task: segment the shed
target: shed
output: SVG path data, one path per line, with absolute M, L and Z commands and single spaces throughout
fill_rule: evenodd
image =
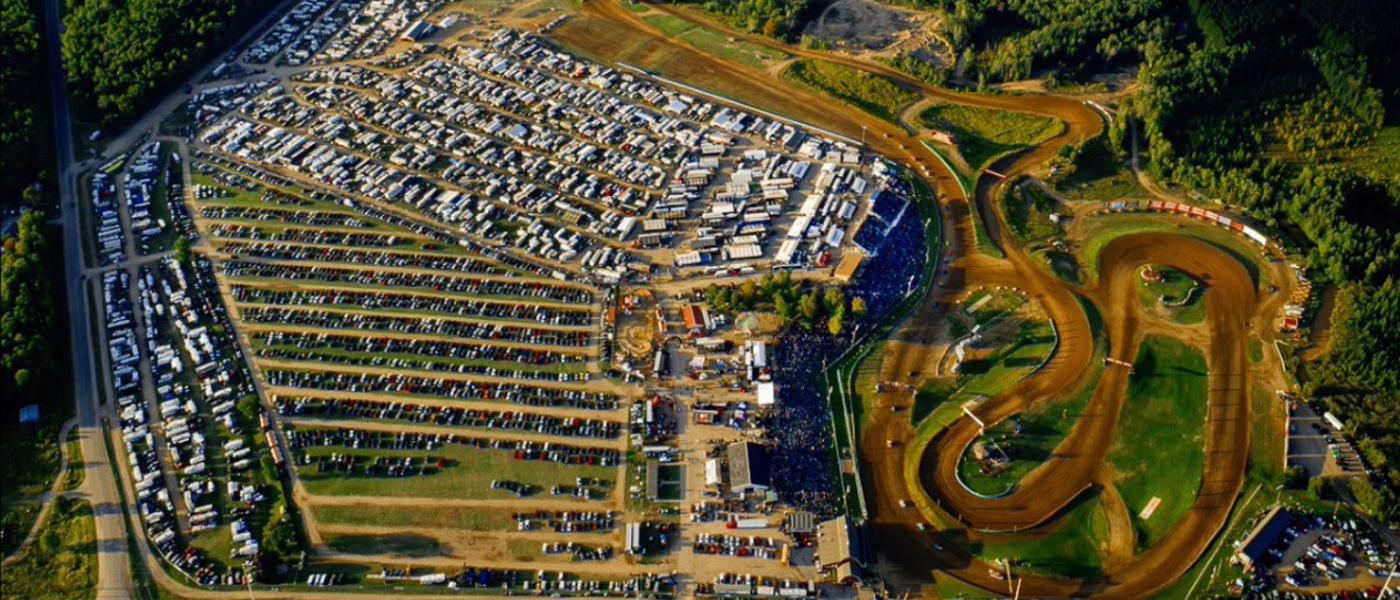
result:
M 838 517 L 822 522 L 817 529 L 817 543 L 816 560 L 819 570 L 823 573 L 834 576 L 837 582 L 845 584 L 859 583 L 859 578 L 856 574 L 856 570 L 861 564 L 858 540 L 848 519 L 844 517 Z
M 757 401 L 759 406 L 771 406 L 776 403 L 775 388 L 773 382 L 760 382 L 757 387 Z

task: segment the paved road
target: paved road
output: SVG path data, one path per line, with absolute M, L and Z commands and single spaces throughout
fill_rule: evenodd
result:
M 93 363 L 90 318 L 85 291 L 86 285 L 77 198 L 77 180 L 73 154 L 70 110 L 60 49 L 59 0 L 47 0 L 44 5 L 55 146 L 57 152 L 59 191 L 64 232 L 63 241 L 72 355 L 74 393 L 81 448 L 87 470 L 81 490 L 94 508 L 98 553 L 98 577 L 96 598 L 100 600 L 130 598 L 132 588 L 125 531 L 120 520 L 120 504 L 106 446 L 101 440 L 100 409 Z

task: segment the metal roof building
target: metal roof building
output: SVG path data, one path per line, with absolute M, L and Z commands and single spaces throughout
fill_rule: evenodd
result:
M 751 442 L 743 441 L 730 444 L 726 450 L 729 465 L 730 489 L 737 493 L 746 493 L 752 491 L 767 491 L 771 486 L 771 466 L 767 448 Z

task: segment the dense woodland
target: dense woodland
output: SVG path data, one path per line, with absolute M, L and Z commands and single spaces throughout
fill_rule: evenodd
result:
M 276 3 L 272 0 L 69 0 L 64 21 L 62 48 L 74 109 L 84 118 L 107 126 L 124 122 L 146 109 L 199 66 L 219 53 Z
M 48 100 L 41 33 L 41 21 L 35 5 L 26 0 L 0 0 L 0 168 L 0 208 L 13 209 L 24 200 L 23 189 L 41 179 L 40 174 L 48 170 L 51 159 L 49 114 L 44 104 Z M 31 193 L 27 199 L 31 206 L 38 206 L 40 196 Z
M 4 240 L 3 254 L 0 258 L 0 302 L 5 308 L 0 314 L 0 387 L 6 400 L 4 409 L 0 412 L 8 423 L 20 407 L 34 402 L 63 399 L 68 397 L 51 391 L 67 384 L 61 379 L 66 370 L 59 368 L 63 345 L 54 343 L 56 327 L 59 323 L 54 308 L 51 278 L 46 271 L 56 262 L 50 254 L 58 249 L 51 248 L 44 234 L 44 218 L 40 211 L 31 211 L 20 217 L 17 235 Z

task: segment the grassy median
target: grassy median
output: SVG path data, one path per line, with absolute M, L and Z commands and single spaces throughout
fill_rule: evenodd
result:
M 490 498 L 507 499 L 516 497 L 506 491 L 490 489 L 492 480 L 508 480 L 540 487 L 546 496 L 553 485 L 572 485 L 578 476 L 610 480 L 616 480 L 618 470 L 613 467 L 570 466 L 552 462 L 516 460 L 510 452 L 454 445 L 439 448 L 432 451 L 352 450 L 342 447 L 314 447 L 306 450 L 307 454 L 314 457 L 336 453 L 363 456 L 446 458 L 450 465 L 432 474 L 401 477 L 364 476 L 341 473 L 318 473 L 310 466 L 300 467 L 300 477 L 307 491 L 313 495 L 485 499 Z

